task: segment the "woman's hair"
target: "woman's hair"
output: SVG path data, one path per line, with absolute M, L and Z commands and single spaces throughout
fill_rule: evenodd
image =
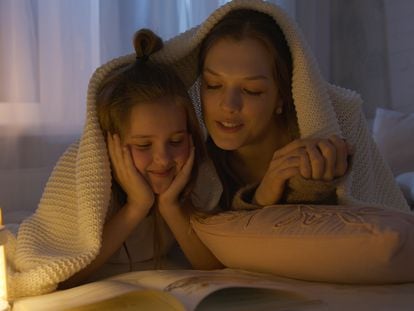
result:
M 189 197 L 201 162 L 206 154 L 204 141 L 195 111 L 185 86 L 173 69 L 165 65 L 152 61 L 151 56 L 162 48 L 163 44 L 161 39 L 148 29 L 142 29 L 136 32 L 133 41 L 137 59 L 132 64 L 128 64 L 114 70 L 106 77 L 98 89 L 96 105 L 99 124 L 105 137 L 109 134 L 118 134 L 123 140 L 129 127 L 131 112 L 134 107 L 143 103 L 159 102 L 160 99 L 166 98 L 169 100 L 161 102 L 183 107 L 186 113 L 187 129 L 192 138 L 195 149 L 194 163 L 190 180 L 180 197 L 185 202 Z M 121 208 L 126 202 L 126 194 L 113 177 L 112 205 L 114 203 L 115 210 Z M 155 258 L 160 257 L 159 251 L 160 247 L 157 241 L 160 241 L 160 233 L 156 231 L 154 238 Z M 159 215 L 155 215 L 154 219 L 159 219 Z M 156 230 L 160 229 L 156 222 Z
M 246 9 L 238 9 L 230 12 L 221 19 L 212 29 L 203 41 L 200 48 L 199 57 L 199 72 L 202 73 L 206 57 L 211 47 L 218 41 L 222 39 L 227 39 L 239 41 L 245 39 L 254 39 L 261 43 L 268 51 L 272 57 L 273 61 L 273 73 L 278 93 L 283 104 L 283 113 L 278 116 L 278 121 L 284 123 L 291 141 L 299 137 L 299 132 L 297 123 L 296 112 L 294 106 L 291 87 L 292 79 L 292 59 L 290 51 L 284 35 L 279 26 L 272 17 L 267 14 L 258 11 Z M 210 136 L 207 141 L 207 148 L 217 168 L 224 189 L 220 204 L 222 208 L 228 209 L 235 192 L 242 186 L 241 182 L 230 169 L 227 160 L 228 152 L 221 149 L 216 146 Z

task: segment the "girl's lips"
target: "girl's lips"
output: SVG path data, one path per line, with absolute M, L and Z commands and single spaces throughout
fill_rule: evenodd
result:
M 171 172 L 172 172 L 172 168 L 169 169 L 161 171 L 149 171 L 149 173 L 157 177 L 166 177 L 170 176 Z
M 243 127 L 243 123 L 226 121 L 216 121 L 217 127 L 222 131 L 228 133 L 233 133 L 238 131 Z

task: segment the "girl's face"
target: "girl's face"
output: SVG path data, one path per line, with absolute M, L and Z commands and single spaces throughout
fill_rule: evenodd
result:
M 239 150 L 246 146 L 253 146 L 258 143 L 265 141 L 269 135 L 274 135 L 274 111 L 280 104 L 275 80 L 273 75 L 274 65 L 271 55 L 261 42 L 251 39 L 243 39 L 239 41 L 228 39 L 221 39 L 212 45 L 207 53 L 203 66 L 201 91 L 204 120 L 209 133 L 216 145 L 225 150 Z
M 190 147 L 190 136 L 187 130 L 187 119 L 185 109 L 177 105 L 166 102 L 169 99 L 161 99 L 156 102 L 146 103 L 141 103 L 132 109 L 130 119 L 130 127 L 125 136 L 125 142 L 130 148 L 134 164 L 137 169 L 150 185 L 155 194 L 162 194 L 170 185 L 185 163 L 189 155 Z

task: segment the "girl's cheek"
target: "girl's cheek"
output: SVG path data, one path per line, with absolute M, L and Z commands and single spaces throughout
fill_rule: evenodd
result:
M 132 149 L 132 159 L 135 167 L 141 174 L 145 174 L 146 169 L 151 163 L 151 156 L 148 152 L 140 150 L 134 149 Z
M 188 136 L 188 140 L 187 138 L 186 142 L 183 147 L 184 151 L 183 152 L 185 155 L 185 159 L 186 161 L 189 156 L 190 156 L 191 148 L 190 149 L 191 144 L 190 140 L 192 139 L 191 136 Z
M 188 143 L 184 144 L 173 153 L 175 153 L 174 158 L 175 158 L 175 162 L 179 164 L 180 168 L 180 170 L 187 160 L 190 154 L 190 145 L 191 144 Z

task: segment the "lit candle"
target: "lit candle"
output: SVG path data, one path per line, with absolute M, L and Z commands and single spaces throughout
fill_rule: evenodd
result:
M 5 227 L 3 225 L 1 208 L 0 210 L 0 310 L 3 311 L 10 310 L 10 307 L 8 303 L 7 290 L 6 267 L 6 263 L 4 245 L 6 244 L 7 238 Z

